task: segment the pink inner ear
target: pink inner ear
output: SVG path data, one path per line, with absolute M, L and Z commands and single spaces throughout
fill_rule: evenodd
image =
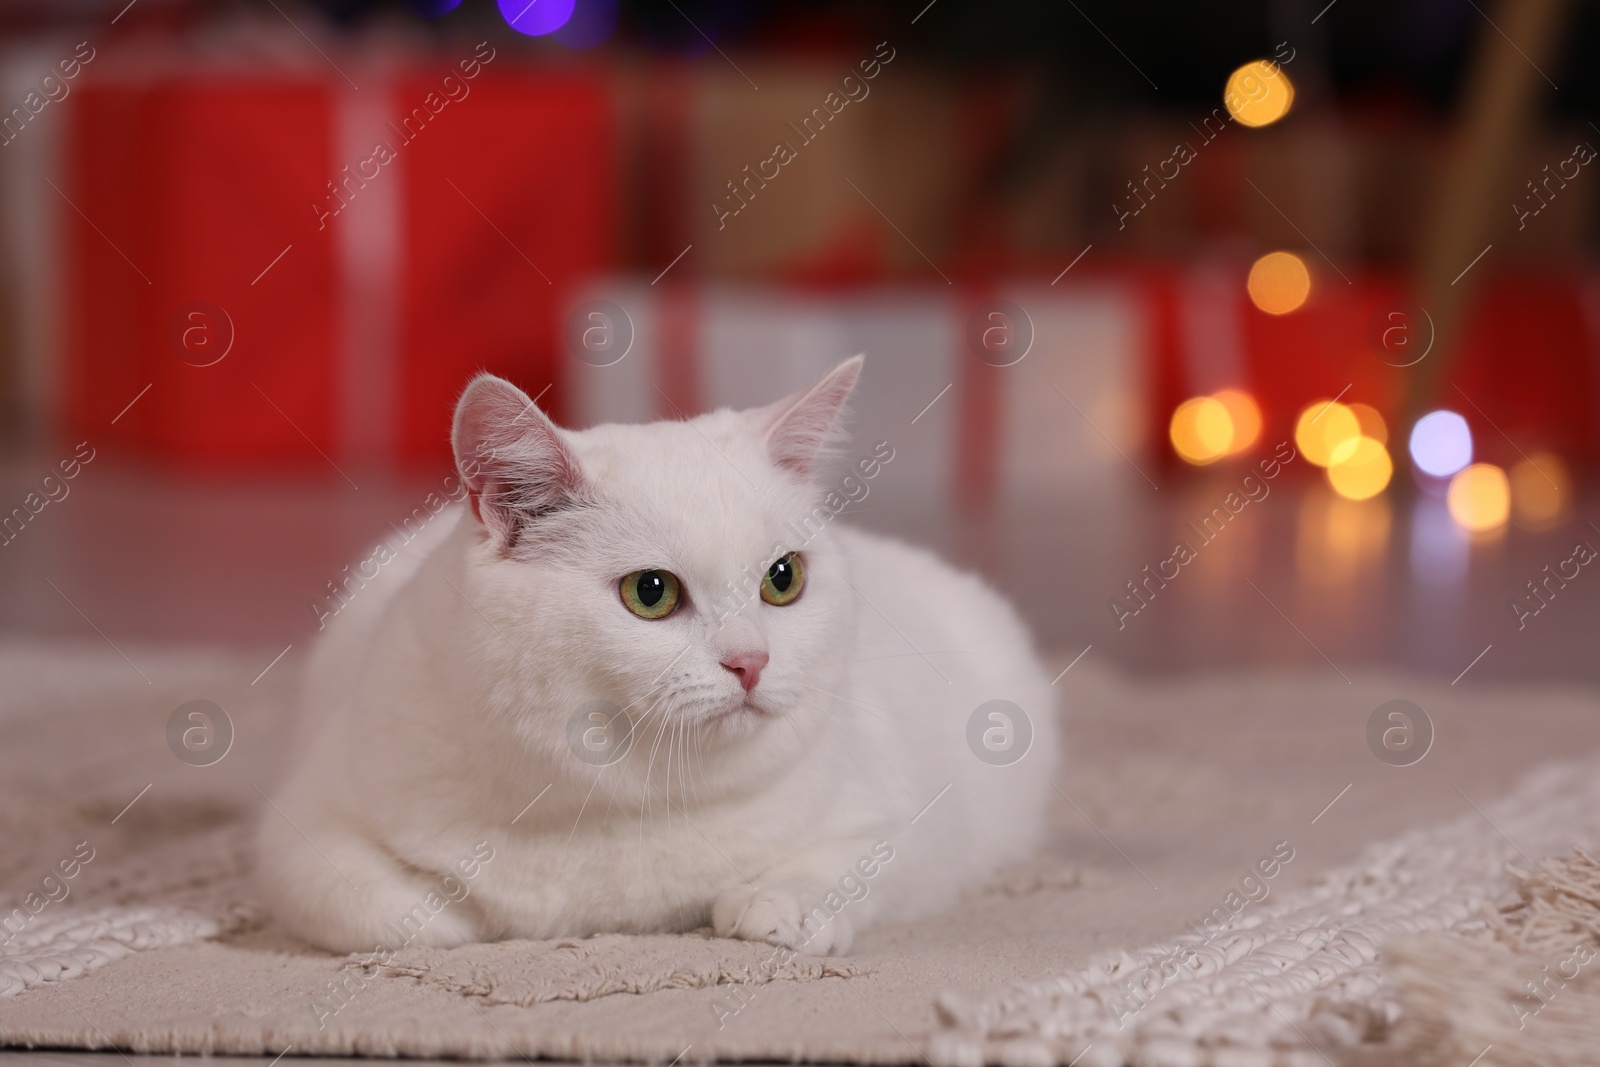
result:
M 806 390 L 771 407 L 779 413 L 765 436 L 770 459 L 777 465 L 804 477 L 809 477 L 818 457 L 836 431 L 843 408 L 858 378 L 864 361 L 859 355 L 837 366 Z
M 579 493 L 582 483 L 581 469 L 552 422 L 515 385 L 490 375 L 481 375 L 471 383 L 458 404 L 452 438 L 458 468 L 468 488 L 475 514 L 494 537 L 508 544 L 514 540 L 522 518 L 536 516 L 563 506 Z

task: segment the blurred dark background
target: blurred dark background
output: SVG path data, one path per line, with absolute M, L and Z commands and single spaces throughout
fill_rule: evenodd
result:
M 1260 3 L 806 3 L 600 2 L 113 2 L 0 3 L 0 411 L 0 625 L 15 638 L 250 644 L 301 656 L 345 567 L 432 515 L 449 465 L 446 432 L 454 396 L 477 369 L 511 376 L 565 424 L 674 417 L 772 399 L 859 350 L 870 355 L 851 448 L 896 450 L 853 521 L 939 547 L 1012 594 L 1050 649 L 1151 671 L 1300 666 L 1338 676 L 1373 663 L 1455 677 L 1598 678 L 1595 473 L 1600 447 L 1600 276 L 1595 272 L 1600 9 L 1559 0 Z

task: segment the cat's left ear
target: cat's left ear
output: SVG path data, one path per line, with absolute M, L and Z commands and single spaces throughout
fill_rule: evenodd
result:
M 469 493 L 475 514 L 496 541 L 508 548 L 515 543 L 522 522 L 567 506 L 580 495 L 585 481 L 578 462 L 557 428 L 526 394 L 508 381 L 489 374 L 481 374 L 470 383 L 456 406 L 452 442 L 458 469 Z
M 857 355 L 840 364 L 806 389 L 757 411 L 758 424 L 765 427 L 765 445 L 773 463 L 804 478 L 809 478 L 818 459 L 837 430 L 841 413 L 861 373 L 865 355 Z

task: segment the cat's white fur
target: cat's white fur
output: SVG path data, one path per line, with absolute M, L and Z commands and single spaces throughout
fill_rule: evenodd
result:
M 817 520 L 829 469 L 819 461 L 862 364 L 857 356 L 802 393 L 756 411 L 721 410 L 690 421 L 559 430 L 510 383 L 482 375 L 459 404 L 454 441 L 472 504 L 443 514 L 332 621 L 305 680 L 305 742 L 260 825 L 257 875 L 276 919 L 312 943 L 347 952 L 394 945 L 397 919 L 411 915 L 414 944 L 692 929 L 710 923 L 720 935 L 771 941 L 820 955 L 847 951 L 856 928 L 939 910 L 1002 864 L 1026 858 L 1040 841 L 1059 747 L 1051 686 L 1016 612 L 983 582 L 912 546 Z M 1023 707 L 1035 733 L 1028 755 L 1008 767 L 986 764 L 968 746 L 968 717 L 994 698 Z M 637 720 L 631 749 L 617 762 L 601 767 L 575 757 L 570 722 L 595 700 L 608 700 Z M 775 545 L 802 552 L 805 591 L 786 607 L 718 594 L 767 568 Z M 679 576 L 686 600 L 672 616 L 651 622 L 629 613 L 617 592 L 621 576 L 653 567 Z M 440 883 L 486 843 L 463 898 L 437 909 Z M 771 658 L 748 697 L 725 658 L 762 650 Z

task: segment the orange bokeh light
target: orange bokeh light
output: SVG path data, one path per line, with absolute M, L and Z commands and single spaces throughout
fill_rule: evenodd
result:
M 1247 280 L 1247 290 L 1252 301 L 1260 310 L 1273 315 L 1285 315 L 1301 307 L 1309 297 L 1311 289 L 1311 278 L 1305 262 L 1293 253 L 1279 251 L 1263 255 L 1252 264 Z
M 1224 104 L 1234 119 L 1246 127 L 1261 127 L 1279 120 L 1289 112 L 1294 100 L 1294 88 L 1287 76 L 1277 64 L 1264 60 L 1256 60 L 1238 67 L 1230 76 L 1224 89 Z
M 1215 397 L 1194 397 L 1183 402 L 1174 412 L 1169 425 L 1169 435 L 1174 448 L 1185 461 L 1199 465 L 1209 464 L 1221 458 L 1231 450 L 1235 435 L 1234 423 L 1227 407 Z
M 1351 500 L 1366 500 L 1383 491 L 1389 483 L 1393 472 L 1393 463 L 1383 444 L 1369 437 L 1363 436 L 1357 439 L 1354 447 L 1343 458 L 1329 466 L 1326 473 L 1330 485 L 1340 495 Z
M 1231 455 L 1242 452 L 1253 446 L 1259 438 L 1262 426 L 1262 418 L 1260 408 L 1252 397 L 1241 390 L 1229 388 L 1213 393 L 1213 399 L 1222 404 L 1229 414 L 1232 425 L 1232 440 L 1226 452 Z
M 1330 467 L 1348 458 L 1353 454 L 1362 435 L 1359 420 L 1349 407 L 1336 401 L 1318 400 L 1307 405 L 1298 416 L 1295 432 L 1296 445 L 1309 462 L 1320 467 Z
M 1510 510 L 1510 483 L 1504 471 L 1491 464 L 1477 462 L 1456 473 L 1450 482 L 1447 494 L 1448 509 L 1452 517 L 1459 525 L 1472 532 L 1483 532 L 1497 529 L 1506 523 Z

